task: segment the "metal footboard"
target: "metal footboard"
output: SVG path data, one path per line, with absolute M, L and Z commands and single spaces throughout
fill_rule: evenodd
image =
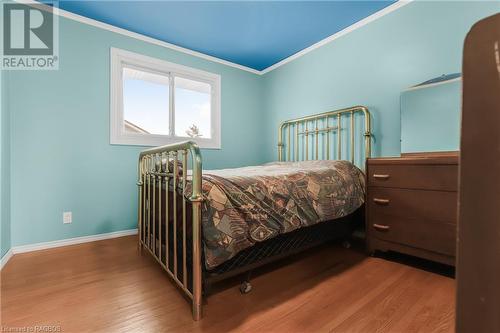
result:
M 178 286 L 192 301 L 193 320 L 199 320 L 202 315 L 202 260 L 201 237 L 202 165 L 201 152 L 194 142 L 188 141 L 146 150 L 140 153 L 138 168 L 139 205 L 138 217 L 139 249 L 146 249 L 164 269 Z M 188 266 L 191 262 L 192 268 L 192 273 Z M 186 192 L 187 188 L 191 189 L 190 193 Z M 191 242 L 192 249 L 187 248 Z M 190 186 L 186 186 L 189 178 Z M 188 175 L 188 169 L 192 170 Z

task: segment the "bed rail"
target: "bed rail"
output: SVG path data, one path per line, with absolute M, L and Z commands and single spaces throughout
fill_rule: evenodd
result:
M 193 320 L 199 320 L 202 315 L 202 258 L 201 239 L 202 161 L 200 149 L 194 142 L 188 141 L 146 150 L 140 153 L 138 169 L 139 205 L 138 217 L 139 249 L 145 248 L 156 260 L 192 302 Z M 192 170 L 189 176 L 191 183 L 191 193 L 187 199 L 186 186 L 188 178 L 188 167 Z M 187 247 L 188 229 L 192 234 L 192 252 Z M 192 281 L 188 281 L 188 264 L 192 261 Z M 182 240 L 177 239 L 179 232 L 178 225 L 182 220 Z M 188 206 L 192 207 L 192 214 L 187 213 Z M 177 195 L 178 188 L 182 189 L 182 195 Z M 168 253 L 172 247 L 174 254 Z M 178 251 L 182 251 L 182 256 L 178 255 Z M 169 191 L 170 185 L 175 190 Z M 179 210 L 183 213 L 178 216 Z M 173 237 L 173 244 L 170 243 Z M 165 191 L 162 190 L 165 185 Z
M 367 108 L 363 106 L 356 106 L 347 108 L 284 121 L 279 127 L 278 140 L 278 157 L 279 161 L 293 161 L 326 159 L 349 160 L 364 169 L 365 158 L 371 157 L 371 123 L 370 114 Z M 356 124 L 358 119 L 358 115 L 360 115 L 364 124 L 364 131 L 356 131 Z M 364 141 L 363 155 L 357 155 L 356 148 L 357 144 L 362 145 Z M 358 144 L 356 137 L 364 138 Z

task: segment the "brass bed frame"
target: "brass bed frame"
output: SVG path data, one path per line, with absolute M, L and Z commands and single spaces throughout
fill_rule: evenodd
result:
M 139 208 L 138 213 L 138 244 L 140 250 L 146 249 L 168 274 L 175 283 L 192 302 L 192 312 L 194 320 L 199 320 L 202 315 L 203 277 L 203 260 L 201 223 L 202 219 L 202 156 L 199 148 L 194 142 L 189 141 L 145 150 L 140 153 L 138 167 Z M 335 155 L 337 160 L 347 159 L 364 169 L 365 159 L 371 156 L 371 126 L 370 113 L 364 105 L 347 108 L 285 121 L 279 126 L 278 149 L 278 161 L 291 161 L 327 159 Z M 365 145 L 361 155 L 356 155 L 356 147 Z M 191 183 L 191 193 L 185 192 L 188 179 Z M 363 124 L 361 133 L 355 129 L 360 120 Z M 165 185 L 164 197 L 162 199 L 162 186 Z M 179 186 L 183 193 L 176 193 Z M 362 138 L 358 143 L 356 137 Z M 163 230 L 161 221 L 165 222 Z M 181 230 L 180 240 L 179 236 L 179 226 Z M 193 170 L 188 174 L 187 169 Z M 170 185 L 174 186 L 169 190 Z

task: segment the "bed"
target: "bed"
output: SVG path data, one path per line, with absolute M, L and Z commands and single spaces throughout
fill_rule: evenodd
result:
M 366 158 L 370 156 L 371 146 L 370 113 L 366 107 L 357 106 L 285 121 L 280 126 L 278 132 L 278 161 L 258 166 L 220 170 L 202 170 L 202 153 L 194 142 L 189 141 L 146 150 L 140 153 L 138 171 L 139 207 L 138 222 L 139 248 L 150 253 L 192 303 L 193 318 L 198 321 L 202 315 L 202 298 L 207 295 L 211 284 L 237 274 L 243 273 L 270 262 L 334 239 L 347 239 L 360 223 L 365 194 L 365 177 L 363 173 Z

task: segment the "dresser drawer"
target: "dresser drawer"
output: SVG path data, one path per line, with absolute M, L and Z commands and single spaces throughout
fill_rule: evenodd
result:
M 379 239 L 423 249 L 434 252 L 451 256 L 455 256 L 456 238 L 456 225 L 449 223 L 437 223 L 428 220 L 400 217 L 380 214 L 369 217 L 369 232 L 371 236 Z
M 457 218 L 457 192 L 434 191 L 424 190 L 416 190 L 378 187 L 369 189 L 368 196 L 368 200 L 367 204 L 369 212 L 369 216 L 385 215 L 406 218 L 429 220 L 429 222 L 442 223 L 444 222 L 456 224 Z
M 369 162 L 367 176 L 368 182 L 368 186 L 389 187 L 401 188 L 420 189 L 451 191 L 457 191 L 458 185 L 458 166 L 450 164 L 444 165 L 413 165 L 401 164 L 385 165 L 381 164 L 371 165 Z

